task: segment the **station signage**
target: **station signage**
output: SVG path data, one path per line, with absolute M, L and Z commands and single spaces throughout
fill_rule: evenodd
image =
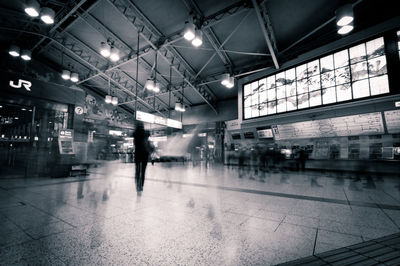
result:
M 64 129 L 59 131 L 58 141 L 60 154 L 75 154 L 73 143 L 74 135 L 74 131 L 71 129 Z
M 182 123 L 179 121 L 158 116 L 144 112 L 141 111 L 137 111 L 136 114 L 136 120 L 144 122 L 153 124 L 157 124 L 174 128 L 181 129 L 182 129 Z

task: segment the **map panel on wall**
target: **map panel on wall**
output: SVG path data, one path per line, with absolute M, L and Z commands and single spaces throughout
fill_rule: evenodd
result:
M 318 138 L 340 136 L 363 135 L 384 133 L 382 117 L 381 112 L 378 112 L 365 114 L 339 117 L 319 120 L 294 123 L 281 125 L 277 125 L 274 131 L 276 140 L 286 139 L 309 138 Z
M 384 113 L 386 124 L 387 129 L 388 133 L 392 134 L 395 133 L 399 133 L 400 131 L 400 110 L 393 110 L 391 111 L 385 111 Z

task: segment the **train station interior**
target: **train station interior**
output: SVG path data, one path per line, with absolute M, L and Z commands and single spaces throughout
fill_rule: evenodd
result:
M 0 0 L 0 205 L 0 265 L 400 265 L 400 19 L 397 1 L 351 0 L 24 0 L 18 1 Z

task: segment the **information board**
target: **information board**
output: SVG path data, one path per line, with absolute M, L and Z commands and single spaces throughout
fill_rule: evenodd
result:
M 59 150 L 60 154 L 75 154 L 74 147 L 73 148 L 74 131 L 71 129 L 64 129 L 59 131 L 58 142 L 59 146 Z
M 380 112 L 370 113 L 357 115 L 338 117 L 326 119 L 278 125 L 274 128 L 275 139 L 279 140 L 286 139 L 311 138 L 317 138 L 341 136 L 361 135 L 378 134 L 383 134 L 384 132 L 382 116 Z
M 388 133 L 392 134 L 395 133 L 399 133 L 400 131 L 400 110 L 392 110 L 390 111 L 385 111 L 384 113 L 386 124 L 387 129 Z
M 273 138 L 273 136 L 272 129 L 264 129 L 262 130 L 257 130 L 258 137 L 261 138 Z

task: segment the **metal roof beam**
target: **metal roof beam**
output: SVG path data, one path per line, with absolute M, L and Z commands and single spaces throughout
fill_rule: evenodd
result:
M 128 56 L 134 56 L 136 62 L 137 57 L 135 55 L 135 50 L 128 44 L 115 34 L 96 18 L 90 14 L 85 15 L 87 16 L 82 16 L 78 14 L 81 18 L 84 21 L 95 30 L 104 35 L 105 38 L 111 37 L 115 43 L 117 48 L 121 48 L 127 51 Z M 141 57 L 143 57 L 144 53 L 142 53 L 141 56 L 139 54 L 139 63 L 142 63 L 147 70 L 152 68 L 151 64 Z M 164 84 L 168 86 L 169 82 L 164 76 L 162 76 L 159 70 L 155 69 L 159 77 L 163 80 Z M 119 69 L 119 67 L 113 67 L 109 67 L 103 70 L 105 72 L 111 69 Z M 121 71 L 127 75 L 131 79 L 135 82 L 137 81 L 121 69 Z M 165 106 L 166 105 L 156 94 L 156 98 Z M 144 87 L 142 84 L 138 83 L 142 89 Z M 187 98 L 188 104 L 192 104 Z M 89 80 L 88 77 L 85 81 Z
M 217 113 L 216 100 L 215 96 L 210 93 L 210 91 L 204 88 L 198 88 L 189 80 L 195 75 L 193 70 L 190 66 L 173 47 L 166 46 L 159 48 L 157 41 L 163 36 L 140 11 L 131 1 L 127 2 L 122 0 L 106 0 L 118 10 L 125 19 L 130 22 L 132 26 L 136 29 L 142 38 L 157 51 L 163 60 L 170 64 L 172 68 L 193 90 L 197 92 L 210 107 Z
M 65 31 L 65 34 L 69 37 L 64 38 L 60 35 L 56 35 L 55 38 L 58 44 L 62 45 L 66 49 L 64 50 L 68 52 L 80 61 L 87 65 L 92 69 L 100 73 L 102 77 L 108 81 L 108 78 L 112 82 L 119 88 L 123 91 L 132 96 L 136 97 L 136 95 L 133 91 L 133 85 L 127 86 L 129 84 L 119 77 L 112 74 L 111 77 L 98 68 L 99 62 L 97 59 L 101 57 L 92 55 L 97 53 L 94 51 L 71 34 Z M 137 98 L 140 103 L 150 110 L 155 109 L 149 103 L 138 96 Z M 157 112 L 164 116 L 165 115 L 158 110 L 154 110 Z
M 266 26 L 266 22 L 264 18 L 262 16 L 260 9 L 256 0 L 252 0 L 253 5 L 263 34 L 269 51 L 271 55 L 276 69 L 279 69 L 279 64 L 277 60 L 277 57 L 276 52 L 272 43 L 271 40 L 270 36 L 272 35 L 268 30 Z

